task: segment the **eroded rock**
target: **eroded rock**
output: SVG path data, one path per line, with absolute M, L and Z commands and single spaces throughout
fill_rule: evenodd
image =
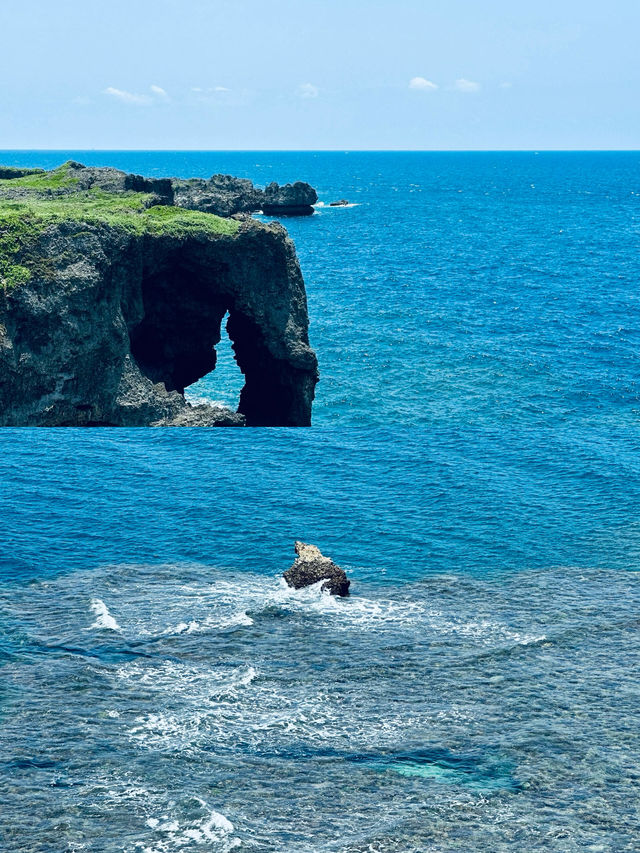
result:
M 297 541 L 294 546 L 297 557 L 290 569 L 286 571 L 283 575 L 288 585 L 296 589 L 304 588 L 326 579 L 321 588 L 327 590 L 333 595 L 344 597 L 348 595 L 350 583 L 343 569 L 339 567 L 329 558 L 323 555 L 316 546 Z
M 280 186 L 273 181 L 265 188 L 262 206 L 263 213 L 267 215 L 281 215 L 288 216 L 309 215 L 313 213 L 313 205 L 319 200 L 315 189 L 305 182 L 297 182 Z
M 183 180 L 173 179 L 174 203 L 179 207 L 227 216 L 243 213 L 251 213 L 261 210 L 267 215 L 280 216 L 292 216 L 309 215 L 314 212 L 313 206 L 317 201 L 317 192 L 307 182 L 298 182 L 281 186 L 274 182 L 270 183 L 264 190 L 255 187 L 251 181 L 227 175 L 214 175 L 209 180 L 197 179 Z
M 169 207 L 166 184 L 111 170 L 93 170 L 71 163 L 59 170 L 16 180 L 0 181 L 0 426 L 108 425 L 121 426 L 166 425 L 309 426 L 318 362 L 309 344 L 306 293 L 294 247 L 282 226 L 249 220 L 242 222 Z M 222 319 L 229 314 L 227 327 L 237 362 L 245 378 L 237 414 L 221 407 L 191 406 L 184 398 L 184 389 L 214 369 Z M 166 205 L 152 202 L 165 192 Z

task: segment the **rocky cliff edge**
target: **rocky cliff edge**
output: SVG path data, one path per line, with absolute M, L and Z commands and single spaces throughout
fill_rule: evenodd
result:
M 317 375 L 317 360 L 309 344 L 306 293 L 294 247 L 281 225 L 230 219 L 174 206 L 172 181 L 146 179 L 107 169 L 87 169 L 73 162 L 51 172 L 36 172 L 0 179 L 0 426 L 110 425 L 117 426 L 170 425 L 308 426 Z M 192 406 L 184 399 L 184 389 L 214 369 L 222 319 L 228 313 L 227 327 L 237 361 L 245 379 L 237 413 L 211 406 Z

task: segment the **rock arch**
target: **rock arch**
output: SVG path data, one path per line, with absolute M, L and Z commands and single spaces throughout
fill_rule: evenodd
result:
M 49 264 L 46 278 L 32 278 L 29 284 L 4 297 L 0 310 L 3 333 L 0 363 L 6 381 L 0 384 L 0 420 L 6 425 L 113 425 L 117 426 L 246 424 L 250 426 L 305 426 L 311 424 L 311 410 L 317 376 L 317 359 L 309 344 L 306 292 L 293 245 L 281 225 L 266 225 L 248 220 L 233 234 L 186 233 L 131 233 L 112 226 L 69 223 L 51 228 L 42 236 L 42 255 L 55 251 L 55 263 Z M 245 383 L 240 396 L 239 417 L 228 411 L 189 405 L 183 395 L 184 389 L 216 368 L 216 346 L 221 336 L 221 321 L 228 311 L 228 332 Z
M 244 377 L 238 410 L 245 418 L 248 426 L 302 426 L 311 424 L 311 408 L 317 376 L 317 361 L 308 341 L 308 317 L 304 284 L 293 246 L 280 225 L 255 225 L 249 221 L 231 245 L 215 241 L 205 244 L 188 240 L 175 247 L 149 240 L 140 282 L 141 315 L 129 330 L 131 354 L 142 374 L 155 383 L 162 383 L 168 392 L 183 393 L 186 388 L 215 369 L 216 359 L 215 347 L 221 340 L 221 322 L 228 312 L 227 329 L 238 365 Z

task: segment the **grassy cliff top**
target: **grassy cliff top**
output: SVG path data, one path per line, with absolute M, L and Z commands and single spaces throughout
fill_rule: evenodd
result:
M 109 192 L 97 187 L 82 189 L 78 180 L 74 178 L 72 164 L 65 164 L 50 172 L 36 172 L 11 178 L 0 178 L 0 288 L 6 290 L 29 281 L 41 260 L 37 248 L 38 238 L 49 227 L 66 223 L 113 226 L 135 235 L 146 234 L 179 238 L 202 236 L 233 236 L 241 225 L 234 220 L 171 206 L 154 204 L 155 195 L 139 192 Z

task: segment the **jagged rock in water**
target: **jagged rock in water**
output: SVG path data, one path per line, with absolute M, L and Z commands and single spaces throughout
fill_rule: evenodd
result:
M 310 424 L 318 361 L 309 345 L 306 294 L 294 247 L 281 225 L 234 221 L 157 203 L 169 199 L 166 183 L 110 170 L 87 169 L 72 162 L 56 171 L 0 181 L 0 425 L 20 426 L 95 425 L 215 425 L 294 426 Z M 214 369 L 222 319 L 228 313 L 227 329 L 245 382 L 237 413 L 218 407 L 188 405 L 183 390 Z
M 298 182 L 281 186 L 272 181 L 265 189 L 262 210 L 267 215 L 283 215 L 287 216 L 304 215 L 309 215 L 313 213 L 313 205 L 319 200 L 315 189 L 305 182 Z
M 251 181 L 226 175 L 214 175 L 208 180 L 197 179 L 183 180 L 173 179 L 174 198 L 176 206 L 226 216 L 242 213 L 249 213 L 261 210 L 268 215 L 281 215 L 285 216 L 310 215 L 317 200 L 317 193 L 308 183 L 298 182 L 281 187 L 275 182 L 269 184 L 264 191 L 255 187 Z
M 326 578 L 326 581 L 320 589 L 327 589 L 332 595 L 343 596 L 348 596 L 350 583 L 347 578 L 346 573 L 329 558 L 324 556 L 316 546 L 296 541 L 294 546 L 297 557 L 290 569 L 285 572 L 283 576 L 290 587 L 298 589 L 312 585 Z

